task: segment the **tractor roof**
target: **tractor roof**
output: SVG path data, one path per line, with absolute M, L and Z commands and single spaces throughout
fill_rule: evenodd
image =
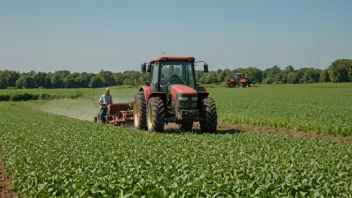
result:
M 159 61 L 163 59 L 178 61 L 188 61 L 189 59 L 193 59 L 194 61 L 194 57 L 188 56 L 158 56 L 160 57 L 156 57 L 150 60 L 150 62 Z

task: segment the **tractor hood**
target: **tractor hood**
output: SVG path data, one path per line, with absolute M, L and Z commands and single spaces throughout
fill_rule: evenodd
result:
M 192 94 L 196 95 L 197 93 L 198 92 L 194 89 L 186 85 L 180 84 L 176 84 L 171 86 L 171 91 L 170 89 L 171 95 L 173 95 L 174 96 L 179 93 L 185 94 L 189 95 L 187 94 L 194 95 Z
M 173 99 L 176 103 L 177 99 L 177 97 L 182 95 L 183 96 L 196 96 L 198 95 L 196 90 L 186 85 L 180 84 L 176 84 L 171 86 L 170 93 L 172 95 Z

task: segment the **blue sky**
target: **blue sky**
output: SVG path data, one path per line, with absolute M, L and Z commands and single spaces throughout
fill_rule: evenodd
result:
M 6 69 L 21 71 L 42 71 L 46 72 L 66 69 L 75 72 L 98 72 L 103 69 L 115 72 L 127 70 L 139 70 L 140 64 L 160 55 L 162 49 L 168 55 L 186 55 L 195 56 L 196 60 L 207 61 L 211 70 L 252 66 L 263 69 L 276 65 L 283 68 L 290 64 L 297 68 L 306 67 L 327 68 L 332 61 L 341 58 L 352 58 L 352 0 L 216 0 L 165 0 L 107 1 L 77 0 L 43 1 L 36 0 L 26 1 L 13 0 L 9 1 L 1 0 L 0 5 L 0 70 Z

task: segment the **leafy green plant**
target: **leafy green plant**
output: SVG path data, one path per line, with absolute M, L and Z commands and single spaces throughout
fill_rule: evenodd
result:
M 216 101 L 220 123 L 237 124 L 245 124 L 257 126 L 269 126 L 279 128 L 290 128 L 302 131 L 313 131 L 318 133 L 345 136 L 352 135 L 352 105 L 350 105 L 352 96 L 352 84 L 348 87 L 344 84 L 339 87 L 330 87 L 325 84 L 320 85 L 311 85 L 287 86 L 279 85 L 265 86 L 261 88 L 237 89 L 229 89 L 223 88 L 213 89 L 209 89 L 209 91 Z
M 183 133 L 150 133 L 73 119 L 66 117 L 23 108 L 19 105 L 12 106 L 7 103 L 0 103 L 1 112 L 0 117 L 0 145 L 5 154 L 6 168 L 11 177 L 14 189 L 21 197 L 49 197 L 53 196 L 70 197 L 118 197 L 122 196 L 139 197 L 301 197 L 345 197 L 352 196 L 352 145 L 321 140 L 310 140 L 281 135 L 273 135 L 257 133 L 227 133 L 205 134 Z M 17 122 L 19 115 L 26 120 Z

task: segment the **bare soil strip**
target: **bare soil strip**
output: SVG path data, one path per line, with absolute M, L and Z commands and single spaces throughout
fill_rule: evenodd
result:
M 218 133 L 232 133 L 237 131 L 238 132 L 259 132 L 271 134 L 283 134 L 290 135 L 295 137 L 311 139 L 315 139 L 317 138 L 330 140 L 334 142 L 352 143 L 352 136 L 347 136 L 347 137 L 328 135 L 323 134 L 319 134 L 315 132 L 305 132 L 294 129 L 277 128 L 266 126 L 253 126 L 241 124 L 218 124 Z M 169 123 L 166 127 L 168 129 L 178 129 L 178 125 Z M 200 128 L 199 124 L 195 123 L 193 127 L 193 129 L 199 130 Z
M 14 192 L 10 190 L 11 183 L 10 179 L 5 170 L 5 161 L 2 156 L 2 154 L 0 151 L 0 198 L 11 198 L 15 197 L 15 193 Z

